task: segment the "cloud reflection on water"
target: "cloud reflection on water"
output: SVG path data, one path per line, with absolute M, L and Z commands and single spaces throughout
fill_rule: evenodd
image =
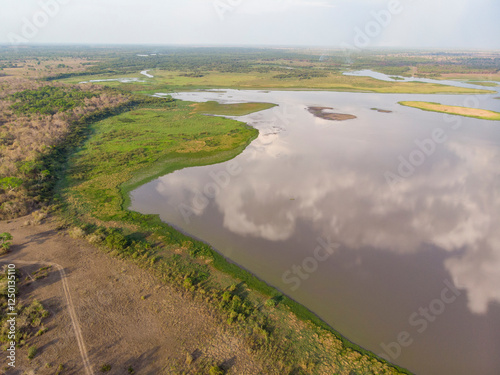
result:
M 270 241 L 283 241 L 293 237 L 297 221 L 307 221 L 323 236 L 335 235 L 336 240 L 351 249 L 370 247 L 401 254 L 417 253 L 425 245 L 432 244 L 450 253 L 444 265 L 461 287 L 467 290 L 470 310 L 475 313 L 487 313 L 488 302 L 500 302 L 500 232 L 495 230 L 500 210 L 499 194 L 493 187 L 500 172 L 500 157 L 497 145 L 472 145 L 450 141 L 443 145 L 443 156 L 427 170 L 416 174 L 390 189 L 378 170 L 357 169 L 352 163 L 345 167 L 348 156 L 332 159 L 318 158 L 315 152 L 288 158 L 277 171 L 271 161 L 277 153 L 289 153 L 284 142 L 276 142 L 263 154 L 259 144 L 249 153 L 259 153 L 257 158 L 250 156 L 244 167 L 244 173 L 232 182 L 230 188 L 215 197 L 215 203 L 222 216 L 225 229 L 242 236 L 254 236 Z M 174 202 L 191 202 L 203 187 L 203 180 L 193 181 L 192 176 L 173 173 L 156 186 L 160 195 L 168 191 L 168 200 Z M 328 170 L 332 173 L 314 173 L 314 169 L 322 172 Z M 202 215 L 204 210 L 197 210 L 196 215 Z M 309 171 L 305 177 L 302 171 Z

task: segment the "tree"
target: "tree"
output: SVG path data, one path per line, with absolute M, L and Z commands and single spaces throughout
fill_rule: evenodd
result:
M 2 179 L 0 179 L 0 186 L 3 190 L 7 190 L 12 191 L 19 187 L 23 182 L 20 178 L 14 177 L 6 177 Z

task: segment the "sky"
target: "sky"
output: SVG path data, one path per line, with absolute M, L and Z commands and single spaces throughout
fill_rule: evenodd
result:
M 0 0 L 0 43 L 20 44 L 25 43 L 105 44 L 200 45 L 289 46 L 301 46 L 360 49 L 378 47 L 470 49 L 500 49 L 500 1 L 496 0 L 139 0 Z

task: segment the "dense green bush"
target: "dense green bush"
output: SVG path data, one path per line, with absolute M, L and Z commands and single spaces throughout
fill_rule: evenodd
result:
M 0 251 L 4 253 L 9 251 L 11 246 L 12 242 L 11 242 L 13 238 L 11 234 L 7 232 L 5 232 L 0 234 Z
M 37 347 L 35 346 L 31 346 L 28 350 L 28 359 L 32 359 L 36 356 L 37 352 Z
M 109 372 L 112 368 L 113 367 L 109 364 L 105 364 L 101 366 L 100 371 L 104 373 L 105 372 Z
M 63 112 L 74 108 L 83 104 L 85 98 L 91 98 L 98 95 L 96 94 L 76 88 L 66 89 L 61 87 L 49 86 L 44 86 L 35 90 L 25 90 L 11 95 L 9 99 L 17 101 L 9 107 L 17 114 L 28 114 L 32 113 L 47 114 L 54 114 L 58 112 Z
M 110 232 L 106 238 L 106 245 L 112 249 L 119 250 L 123 250 L 129 246 L 129 241 L 126 236 L 122 234 L 119 230 L 113 229 L 111 229 Z

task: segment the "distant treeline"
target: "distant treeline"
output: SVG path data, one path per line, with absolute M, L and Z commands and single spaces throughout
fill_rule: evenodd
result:
M 437 75 L 448 73 L 473 73 L 492 74 L 500 71 L 500 57 L 473 57 L 469 54 L 464 53 L 460 54 L 433 53 L 431 54 L 422 52 L 413 54 L 371 55 L 362 54 L 351 56 L 352 62 L 351 69 L 371 69 L 391 75 L 408 75 L 412 67 L 416 67 L 419 73 Z
M 103 61 L 93 66 L 88 67 L 85 72 L 65 73 L 48 77 L 48 80 L 62 79 L 72 76 L 103 74 L 128 74 L 149 69 L 158 69 L 184 72 L 186 76 L 194 77 L 202 76 L 202 71 L 210 71 L 238 73 L 248 73 L 258 69 L 262 72 L 273 71 L 281 71 L 285 61 L 303 61 L 312 63 L 318 61 L 318 56 L 309 55 L 278 50 L 235 48 L 173 48 L 148 54 L 143 51 L 136 51 L 124 50 L 120 57 L 115 57 L 111 54 Z
M 412 67 L 417 68 L 419 73 L 426 74 L 461 73 L 494 73 L 500 71 L 500 55 L 494 52 L 484 53 L 479 58 L 477 53 L 453 52 L 382 50 L 308 50 L 290 49 L 186 47 L 155 47 L 131 46 L 127 47 L 111 46 L 97 48 L 85 46 L 71 47 L 24 47 L 15 49 L 7 46 L 0 46 L 0 67 L 14 67 L 27 62 L 61 61 L 65 58 L 76 58 L 85 60 L 78 69 L 72 72 L 60 72 L 47 77 L 49 81 L 77 76 L 96 75 L 124 75 L 150 69 L 177 71 L 188 77 L 202 77 L 206 72 L 243 73 L 255 72 L 264 73 L 272 72 L 280 79 L 294 78 L 305 79 L 324 76 L 325 72 L 338 72 L 343 69 L 373 69 L 391 75 L 408 75 Z M 290 66 L 294 67 L 297 71 L 292 72 Z

